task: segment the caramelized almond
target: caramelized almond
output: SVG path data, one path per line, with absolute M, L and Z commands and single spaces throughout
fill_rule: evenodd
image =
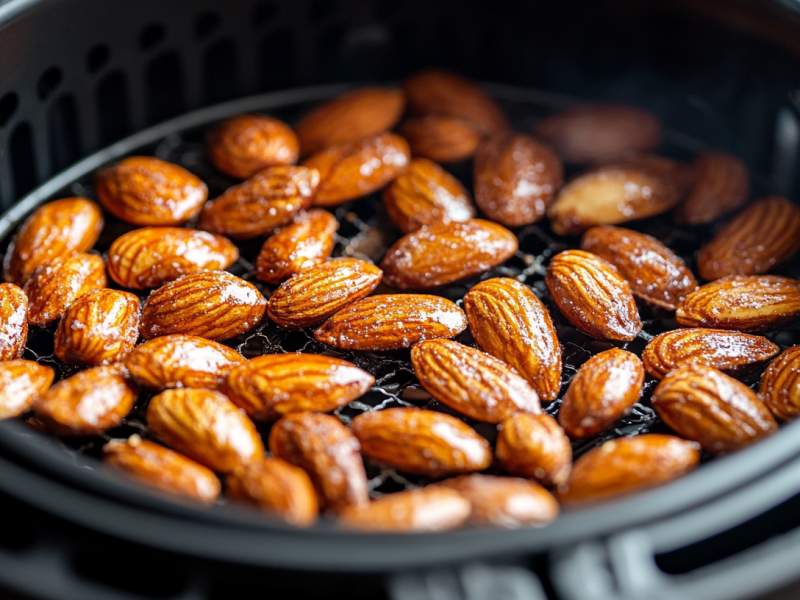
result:
M 49 389 L 53 381 L 55 373 L 52 368 L 27 360 L 12 360 L 0 363 L 0 420 L 17 417 L 30 410 L 35 400 Z
M 438 163 L 451 163 L 466 160 L 474 154 L 481 140 L 481 134 L 472 126 L 468 122 L 458 118 L 439 115 L 428 115 L 405 122 L 400 128 L 400 134 L 408 141 L 412 155 L 429 159 Z
M 570 474 L 572 459 L 572 449 L 568 437 L 552 416 L 545 414 L 534 415 L 528 414 L 517 414 L 503 422 L 499 429 L 496 448 L 496 456 L 503 468 L 510 473 L 539 481 L 543 485 L 550 487 L 563 483 Z
M 794 420 L 800 413 L 800 346 L 796 346 L 786 350 L 772 362 L 762 376 L 759 389 L 759 396 L 775 417 L 787 421 Z
M 21 358 L 25 350 L 28 334 L 28 320 L 29 304 L 26 296 L 22 289 L 12 283 L 2 283 L 0 287 L 0 361 L 6 361 Z
M 735 156 L 727 153 L 712 151 L 698 154 L 693 163 L 694 181 L 688 196 L 676 211 L 676 218 L 681 224 L 698 225 L 712 222 L 723 215 L 738 209 L 746 202 L 750 191 L 749 173 L 745 164 Z

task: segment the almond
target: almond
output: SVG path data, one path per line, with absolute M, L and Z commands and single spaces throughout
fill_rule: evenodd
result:
M 127 292 L 105 289 L 99 289 L 84 295 L 70 305 L 60 322 L 56 331 L 54 344 L 56 356 L 67 364 L 83 366 L 95 366 L 122 361 L 133 349 L 138 338 L 139 330 L 139 299 L 134 295 Z
M 323 263 L 330 256 L 335 244 L 335 234 L 339 226 L 334 216 L 324 210 L 312 210 L 299 214 L 293 222 L 285 226 L 266 240 L 256 260 L 256 275 L 259 280 L 271 284 L 278 284 L 304 269 Z
M 380 189 L 406 171 L 410 160 L 410 152 L 406 140 L 392 133 L 385 133 L 357 142 L 330 146 L 310 156 L 304 163 L 308 168 L 319 170 L 320 176 L 320 185 L 313 202 L 315 206 L 332 206 L 370 194 Z
M 266 169 L 244 182 L 228 189 L 221 196 L 205 205 L 200 215 L 199 228 L 238 240 L 250 239 L 271 232 L 276 228 L 290 222 L 301 211 L 309 207 L 320 183 L 320 173 L 315 169 L 302 166 L 280 166 Z
M 181 167 L 153 157 L 143 156 L 133 156 L 125 159 L 113 166 L 98 171 L 95 177 L 95 190 L 100 203 L 109 213 L 126 222 L 142 226 L 165 225 L 178 225 L 197 215 L 207 198 L 208 192 L 206 184 L 193 174 Z
M 392 408 L 362 413 L 354 418 L 351 427 L 353 433 L 361 444 L 362 453 L 375 460 L 405 472 L 437 477 L 480 471 L 487 468 L 491 462 L 491 452 L 488 442 L 462 421 L 446 414 L 413 408 Z
M 612 497 L 657 486 L 682 476 L 697 466 L 700 459 L 699 445 L 670 435 L 646 434 L 637 436 L 612 440 L 588 452 L 576 461 L 569 479 L 558 488 L 556 497 L 563 504 L 573 504 L 599 501 Z
M 412 348 L 411 359 L 415 373 L 421 384 L 434 398 L 473 419 L 491 423 L 498 423 L 519 412 L 537 414 L 541 412 L 538 396 L 528 383 L 503 363 L 495 358 L 480 351 L 449 340 L 438 339 L 420 342 Z
M 661 242 L 650 236 L 627 229 L 609 226 L 590 228 L 584 235 L 581 242 L 581 249 L 596 254 L 614 266 L 622 277 L 627 281 L 634 296 L 643 300 L 649 304 L 673 311 L 686 296 L 697 288 L 697 283 L 690 270 L 682 260 Z
M 401 289 L 427 289 L 465 280 L 478 275 L 502 263 L 515 254 L 518 248 L 518 241 L 514 234 L 501 225 L 480 219 L 474 219 L 461 223 L 454 223 L 429 227 L 406 235 L 392 246 L 381 263 L 381 268 L 385 274 L 385 284 Z
M 290 127 L 278 119 L 263 115 L 239 115 L 222 122 L 207 136 L 207 149 L 209 160 L 221 172 L 231 177 L 239 179 L 248 179 L 264 169 L 274 166 L 291 165 L 297 162 L 299 151 L 299 145 L 297 137 Z
M 165 442 L 183 454 L 218 473 L 230 473 L 238 466 L 261 460 L 265 451 L 262 441 L 252 421 L 226 397 L 216 391 L 197 389 L 175 389 L 165 391 L 152 398 L 147 409 L 147 421 L 152 430 Z
M 694 182 L 687 197 L 676 211 L 676 218 L 681 224 L 698 225 L 709 223 L 723 215 L 738 209 L 746 202 L 750 191 L 750 178 L 746 165 L 734 155 L 716 151 L 700 153 L 693 162 Z
M 230 369 L 246 359 L 231 348 L 205 338 L 188 335 L 175 334 L 155 338 L 136 347 L 126 358 L 125 364 L 135 382 L 142 387 L 158 390 L 179 387 L 216 389 Z
M 269 447 L 272 455 L 303 469 L 310 477 L 317 493 L 319 504 L 324 508 L 337 512 L 349 506 L 366 506 L 369 501 L 367 480 L 358 441 L 336 417 L 315 413 L 305 412 L 286 415 L 275 424 L 270 432 Z
M 512 278 L 493 278 L 480 283 L 472 288 L 464 297 L 463 302 L 472 335 L 480 348 L 485 352 L 505 362 L 529 383 L 543 401 L 552 401 L 557 397 L 561 383 L 561 350 L 553 323 L 549 313 L 543 304 L 527 286 Z
M 52 368 L 27 360 L 12 360 L 0 363 L 0 420 L 17 417 L 31 409 L 35 400 L 49 389 L 53 381 L 55 373 Z
M 553 299 L 567 319 L 578 329 L 587 335 L 597 338 L 630 341 L 637 336 L 642 327 L 637 308 L 628 284 L 618 273 L 614 267 L 598 256 L 581 250 L 567 250 L 555 256 L 547 268 L 546 283 Z
M 381 270 L 368 262 L 353 258 L 340 258 L 306 269 L 294 275 L 277 289 L 270 298 L 268 308 L 269 317 L 278 324 L 284 327 L 298 329 L 318 325 L 347 306 L 369 295 L 379 284 L 383 275 Z
M 214 270 L 224 270 L 236 261 L 239 256 L 238 248 L 224 237 L 206 232 L 184 228 L 162 227 L 149 227 L 132 231 L 121 236 L 113 242 L 108 252 L 108 269 L 110 277 L 123 287 L 138 290 L 157 287 L 186 275 L 203 269 Z
M 570 473 L 572 461 L 572 449 L 568 437 L 553 417 L 547 414 L 532 415 L 528 414 L 517 414 L 503 422 L 499 429 L 496 448 L 496 455 L 503 468 L 510 473 L 535 480 L 548 487 L 559 485 L 565 481 Z
M 22 289 L 12 283 L 2 283 L 0 287 L 0 361 L 14 360 L 23 357 L 28 336 L 28 321 L 29 305 L 28 300 Z
M 740 332 L 701 328 L 688 328 L 662 333 L 651 340 L 641 356 L 647 373 L 660 380 L 672 370 L 686 364 L 702 364 L 732 374 L 744 371 L 747 367 L 761 363 L 776 355 L 780 348 L 764 337 L 745 334 Z
M 405 122 L 400 128 L 400 134 L 408 141 L 412 155 L 429 159 L 438 163 L 453 163 L 469 159 L 475 152 L 481 140 L 481 134 L 472 126 L 468 122 L 458 118 L 438 115 L 428 115 Z
M 478 148 L 474 161 L 474 186 L 476 203 L 489 218 L 510 227 L 517 227 L 534 223 L 542 218 L 563 182 L 563 170 L 561 162 L 552 149 L 523 134 L 509 133 L 492 137 Z
M 213 340 L 225 340 L 245 332 L 260 323 L 266 310 L 267 302 L 255 286 L 229 273 L 221 271 L 200 271 L 166 284 L 150 294 L 143 306 L 140 333 L 146 339 L 179 333 L 198 336 Z
M 267 422 L 275 420 L 286 414 L 305 411 L 330 412 L 345 405 L 366 393 L 374 382 L 374 377 L 351 363 L 340 359 L 322 355 L 293 353 L 261 356 L 239 364 L 230 370 L 219 390 L 230 398 L 233 403 L 240 407 L 254 420 Z
M 759 389 L 759 396 L 775 417 L 787 421 L 794 420 L 800 413 L 800 372 L 800 345 L 788 349 L 772 362 L 762 376 Z
M 38 267 L 55 258 L 69 254 L 74 251 L 85 252 L 93 247 L 99 236 L 104 224 L 101 208 L 86 198 L 74 197 L 54 201 L 40 207 L 22 224 L 10 244 L 4 258 L 4 280 L 23 286 Z
M 668 426 L 683 437 L 698 442 L 706 452 L 717 454 L 733 452 L 776 432 L 778 428 L 774 419 L 765 405 L 749 387 L 711 367 L 689 363 L 672 371 L 664 377 L 654 392 L 651 401 L 653 407 Z
M 422 340 L 454 337 L 466 328 L 467 324 L 464 312 L 449 300 L 436 296 L 412 294 L 397 295 L 382 295 L 364 299 L 335 314 L 313 333 L 317 340 L 342 350 L 381 351 L 408 348 Z
M 155 443 L 141 439 L 137 434 L 126 440 L 112 440 L 103 447 L 103 462 L 135 478 L 140 482 L 166 492 L 190 498 L 206 504 L 212 504 L 219 495 L 221 490 L 220 482 L 213 472 L 181 455 Z

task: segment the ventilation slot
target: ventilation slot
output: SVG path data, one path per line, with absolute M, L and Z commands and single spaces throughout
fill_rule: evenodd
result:
M 38 95 L 41 100 L 45 100 L 54 92 L 61 82 L 62 78 L 62 70 L 54 66 L 45 71 L 39 79 L 37 87 Z
M 2 127 L 8 122 L 15 112 L 18 105 L 18 97 L 15 93 L 11 92 L 0 98 L 0 127 Z
M 257 5 L 253 11 L 252 18 L 253 24 L 256 28 L 260 28 L 273 19 L 274 19 L 278 12 L 277 6 L 269 2 L 262 2 Z
M 198 39 L 202 39 L 206 38 L 219 29 L 220 23 L 220 18 L 216 13 L 210 12 L 203 12 L 195 19 L 195 35 Z
M 295 58 L 294 39 L 289 30 L 279 30 L 265 37 L 260 43 L 258 53 L 258 59 L 261 89 L 267 91 L 291 86 L 293 82 L 293 75 Z
M 108 46 L 104 44 L 98 44 L 91 48 L 86 57 L 86 66 L 89 73 L 94 74 L 101 70 L 107 63 L 110 57 L 110 50 Z
M 105 146 L 125 136 L 131 131 L 130 112 L 126 76 L 120 71 L 114 71 L 103 78 L 97 88 L 96 95 L 97 115 L 101 144 Z
M 139 45 L 141 50 L 146 51 L 154 49 L 164 39 L 166 32 L 163 26 L 157 23 L 153 23 L 145 27 L 139 34 Z
M 37 182 L 32 133 L 29 123 L 23 122 L 16 127 L 10 138 L 10 152 L 15 194 L 19 198 L 34 188 Z
M 147 116 L 150 123 L 156 123 L 177 115 L 185 111 L 184 98 L 184 90 L 182 72 L 180 61 L 177 52 L 171 51 L 160 55 L 153 60 L 148 67 L 146 74 L 146 98 Z
M 236 51 L 234 43 L 230 40 L 222 40 L 209 47 L 205 54 L 203 62 L 204 88 L 204 99 L 206 103 L 211 104 L 234 98 L 239 95 L 239 81 Z
M 59 172 L 75 162 L 80 158 L 80 147 L 79 128 L 76 103 L 72 95 L 62 95 L 51 107 L 48 117 L 48 130 L 51 159 L 51 167 L 54 172 Z

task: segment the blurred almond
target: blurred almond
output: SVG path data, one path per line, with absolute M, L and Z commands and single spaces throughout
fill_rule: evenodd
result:
M 745 164 L 734 155 L 716 151 L 700 153 L 693 162 L 694 182 L 688 196 L 676 211 L 676 218 L 681 224 L 698 225 L 709 223 L 723 215 L 738 209 L 745 203 L 750 191 L 749 173 Z
M 759 396 L 775 417 L 787 421 L 795 420 L 800 413 L 800 346 L 796 346 L 786 350 L 772 362 L 762 376 L 759 389 Z
M 569 475 L 572 462 L 572 449 L 568 437 L 553 417 L 547 414 L 532 415 L 528 414 L 517 414 L 501 423 L 497 437 L 496 452 L 497 459 L 505 470 L 512 474 L 536 480 L 543 485 L 550 487 L 563 483 Z
M 49 389 L 53 381 L 55 374 L 52 368 L 27 360 L 11 360 L 0 363 L 0 420 L 17 417 L 30 410 L 35 400 Z
M 399 132 L 408 141 L 412 155 L 429 159 L 438 163 L 449 163 L 458 162 L 469 159 L 475 152 L 481 139 L 480 132 L 466 121 L 459 118 L 439 115 L 428 115 L 405 122 L 400 128 Z
M 21 358 L 24 353 L 28 336 L 28 324 L 29 304 L 25 293 L 16 285 L 9 283 L 2 283 L 0 287 L 0 361 L 6 361 Z

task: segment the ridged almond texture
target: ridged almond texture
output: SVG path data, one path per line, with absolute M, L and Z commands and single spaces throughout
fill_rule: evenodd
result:
M 203 269 L 214 270 L 224 270 L 236 261 L 239 256 L 238 248 L 224 237 L 207 232 L 183 228 L 165 227 L 149 227 L 132 231 L 121 236 L 113 242 L 108 252 L 108 271 L 111 278 L 123 287 L 138 290 L 157 287 L 186 275 Z
M 230 369 L 246 359 L 233 349 L 205 338 L 188 335 L 175 334 L 155 338 L 136 347 L 125 360 L 125 364 L 137 385 L 151 389 L 162 389 L 179 387 L 216 389 Z
M 248 179 L 264 169 L 274 166 L 295 164 L 299 154 L 299 145 L 297 137 L 290 127 L 280 120 L 264 115 L 239 115 L 222 122 L 207 136 L 207 150 L 209 159 L 218 170 L 231 177 L 239 179 Z
M 439 163 L 451 163 L 466 160 L 474 154 L 481 140 L 481 135 L 478 130 L 462 119 L 439 115 L 428 115 L 405 122 L 400 128 L 400 134 L 408 141 L 412 155 L 426 158 Z
M 674 370 L 664 377 L 653 393 L 651 403 L 663 421 L 680 436 L 698 442 L 707 453 L 722 454 L 734 452 L 776 432 L 778 427 L 773 417 L 765 405 L 749 387 L 713 368 L 701 365 L 689 364 Z
M 382 87 L 365 87 L 345 94 L 331 101 L 319 105 L 301 119 L 297 125 L 296 129 L 303 155 L 307 155 L 333 145 L 354 142 L 380 134 L 393 128 L 400 118 L 405 108 L 405 97 L 402 90 Z
M 536 480 L 547 487 L 557 486 L 566 480 L 571 470 L 572 460 L 572 449 L 569 438 L 553 417 L 547 414 L 532 415 L 528 414 L 518 414 L 503 422 L 499 430 L 496 446 L 496 457 L 506 471 L 512 474 Z
M 27 360 L 12 360 L 0 363 L 0 420 L 16 417 L 30 410 L 35 400 L 49 389 L 53 381 L 55 374 L 52 368 Z
M 56 356 L 67 364 L 83 366 L 95 366 L 122 361 L 132 351 L 139 336 L 139 298 L 130 293 L 107 289 L 99 289 L 84 295 L 70 305 L 60 322 L 56 331 L 54 344 Z
M 358 398 L 367 392 L 375 380 L 370 374 L 343 360 L 323 355 L 291 353 L 261 356 L 239 364 L 230 370 L 219 390 L 256 421 L 269 422 L 289 413 L 309 411 L 320 412 L 330 412 Z
M 519 412 L 537 414 L 541 412 L 538 396 L 528 383 L 498 359 L 473 348 L 448 340 L 439 339 L 420 342 L 411 349 L 411 359 L 415 373 L 421 384 L 434 398 L 473 419 L 491 423 L 498 423 Z
M 384 133 L 356 142 L 330 146 L 310 156 L 304 163 L 309 168 L 317 169 L 320 174 L 320 187 L 313 201 L 314 206 L 331 206 L 367 195 L 380 189 L 406 171 L 410 160 L 410 152 L 407 141 L 393 133 Z
M 374 296 L 357 302 L 334 315 L 313 333 L 317 340 L 342 350 L 381 351 L 408 348 L 423 340 L 441 338 L 453 338 L 467 327 L 466 315 L 450 300 L 436 296 L 412 294 Z
M 216 391 L 197 389 L 175 389 L 162 392 L 151 399 L 147 411 L 147 422 L 151 429 L 165 442 L 183 454 L 218 473 L 230 473 L 237 467 L 262 459 L 265 451 L 262 441 L 252 421 L 227 398 Z
M 230 188 L 217 198 L 204 206 L 199 218 L 199 228 L 238 240 L 248 239 L 272 232 L 275 228 L 288 223 L 301 211 L 309 207 L 320 184 L 320 173 L 316 169 L 303 166 L 282 166 L 268 168 L 240 184 Z
M 0 361 L 6 361 L 21 358 L 25 350 L 28 334 L 28 322 L 29 302 L 24 292 L 17 285 L 3 282 L 0 286 Z
M 270 431 L 269 446 L 272 455 L 303 469 L 309 476 L 316 490 L 320 506 L 336 513 L 349 506 L 365 506 L 369 503 L 368 486 L 363 462 L 359 452 L 360 446 L 358 441 L 338 418 L 317 413 L 304 412 L 290 414 L 280 419 Z
M 706 245 L 702 248 L 698 256 L 698 269 L 701 276 L 708 281 L 731 275 L 752 275 L 768 272 L 794 254 L 800 247 L 800 207 L 786 199 L 778 196 L 771 196 L 760 200 L 743 211 L 731 221 Z
M 762 376 L 759 389 L 759 396 L 775 417 L 787 421 L 795 420 L 800 414 L 800 345 L 788 349 L 772 362 Z
M 546 283 L 553 299 L 561 311 L 574 326 L 584 333 L 595 338 L 631 341 L 637 336 L 642 326 L 636 305 L 628 284 L 608 262 L 593 254 L 579 250 L 567 250 L 555 256 L 547 268 Z
M 563 400 L 558 416 L 559 423 L 571 438 L 586 438 L 603 432 L 628 413 L 640 397 L 645 373 L 642 361 L 635 354 L 617 348 L 613 348 L 596 355 L 583 364 L 571 382 Z
M 379 268 L 365 261 L 353 258 L 342 258 L 323 263 L 296 274 L 282 284 L 269 299 L 268 316 L 278 324 L 284 327 L 298 329 L 318 325 L 347 306 L 368 296 L 379 284 L 384 274 Z
M 506 363 L 528 382 L 543 401 L 552 401 L 557 397 L 561 384 L 561 350 L 553 323 L 549 313 L 543 304 L 527 286 L 512 278 L 493 278 L 477 284 L 464 296 L 463 305 L 473 337 L 482 350 Z
M 255 286 L 229 273 L 221 271 L 200 271 L 166 284 L 150 294 L 143 306 L 140 333 L 146 339 L 178 333 L 198 336 L 217 341 L 231 338 L 249 330 L 261 322 L 266 310 L 267 301 Z
M 511 133 L 491 138 L 478 148 L 474 161 L 474 186 L 476 203 L 489 218 L 510 227 L 518 227 L 538 221 L 544 216 L 549 205 L 563 182 L 563 168 L 560 160 L 551 148 L 524 134 Z
M 610 226 L 600 226 L 589 229 L 584 235 L 581 241 L 581 249 L 596 254 L 616 267 L 621 276 L 627 281 L 634 296 L 650 304 L 672 311 L 676 309 L 681 300 L 697 288 L 697 283 L 691 271 L 681 259 L 661 242 L 650 236 L 627 229 Z
M 557 489 L 557 498 L 563 504 L 573 504 L 594 502 L 664 484 L 682 476 L 696 467 L 700 459 L 700 452 L 697 444 L 669 435 L 645 434 L 637 436 L 611 440 L 585 454 L 576 461 L 569 479 Z
M 330 256 L 335 244 L 335 234 L 339 226 L 334 216 L 325 210 L 316 209 L 299 214 L 292 223 L 285 226 L 266 240 L 256 260 L 256 275 L 259 280 L 271 284 L 278 284 L 304 269 L 323 263 Z
M 385 283 L 398 289 L 425 289 L 437 287 L 471 278 L 501 264 L 514 255 L 518 248 L 518 240 L 514 234 L 501 225 L 480 219 L 474 219 L 464 222 L 430 227 L 408 234 L 399 240 L 390 248 L 381 264 Z
M 779 347 L 764 337 L 745 334 L 735 331 L 701 328 L 686 328 L 662 333 L 649 342 L 641 356 L 648 374 L 656 378 L 661 379 L 672 370 L 686 364 L 699 364 L 709 366 L 731 374 L 735 374 L 769 359 L 779 353 Z
M 758 331 L 772 329 L 800 318 L 800 282 L 790 278 L 766 275 L 755 276 L 735 276 L 724 278 L 702 286 L 685 298 L 676 311 L 676 320 L 680 325 L 688 327 L 705 327 L 746 331 Z
M 699 225 L 709 223 L 724 215 L 741 207 L 747 200 L 750 190 L 750 177 L 746 165 L 734 155 L 716 151 L 699 153 L 693 162 L 694 181 L 686 199 L 676 210 L 676 218 L 680 223 L 688 225 Z
M 95 177 L 95 191 L 100 202 L 109 213 L 126 222 L 143 226 L 165 226 L 181 224 L 197 214 L 207 199 L 208 191 L 206 184 L 196 176 L 180 166 L 153 157 L 143 156 L 133 156 L 125 159 L 113 166 L 98 171 Z
M 492 457 L 489 443 L 469 426 L 452 416 L 437 412 L 412 408 L 392 408 L 362 413 L 353 419 L 351 430 L 361 444 L 362 453 L 375 460 L 405 472 L 434 477 L 439 477 L 484 470 L 490 465 Z
M 471 202 L 469 194 L 459 181 L 434 162 L 424 158 L 411 159 L 408 170 L 384 189 L 382 196 L 384 205 L 389 216 L 404 233 L 415 231 L 423 227 L 467 221 L 475 217 L 475 210 Z
M 126 440 L 112 440 L 103 447 L 103 462 L 133 477 L 142 483 L 169 493 L 190 498 L 205 504 L 212 504 L 220 494 L 221 488 L 219 480 L 211 470 L 171 450 L 152 442 L 140 439 L 137 434 Z
M 93 247 L 99 236 L 104 224 L 101 208 L 86 198 L 74 197 L 57 200 L 46 204 L 37 209 L 20 227 L 9 246 L 4 258 L 4 277 L 6 281 L 23 286 L 39 266 L 55 258 L 69 254 L 74 251 L 85 252 Z

